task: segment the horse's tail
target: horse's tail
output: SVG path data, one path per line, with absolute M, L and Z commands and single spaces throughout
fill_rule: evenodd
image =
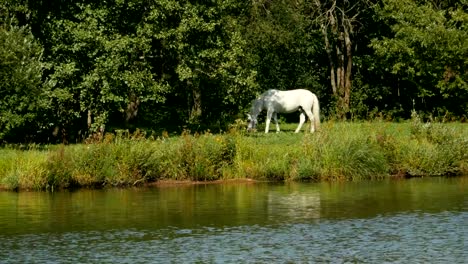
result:
M 319 130 L 320 126 L 320 108 L 318 99 L 316 95 L 314 93 L 314 98 L 312 108 L 312 110 L 314 118 L 314 124 L 315 130 Z

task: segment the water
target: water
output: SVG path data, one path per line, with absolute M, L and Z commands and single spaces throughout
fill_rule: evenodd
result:
M 448 179 L 438 178 L 349 183 L 288 183 L 284 184 L 248 183 L 178 186 L 130 189 L 86 190 L 50 193 L 34 192 L 0 192 L 0 263 L 252 263 L 468 263 L 468 200 L 467 189 L 468 177 Z

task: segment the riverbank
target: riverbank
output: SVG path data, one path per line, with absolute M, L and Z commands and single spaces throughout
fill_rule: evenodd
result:
M 240 129 L 221 134 L 196 134 L 184 133 L 179 136 L 147 136 L 140 133 L 114 135 L 109 133 L 101 140 L 85 144 L 51 146 L 21 150 L 6 148 L 0 149 L 0 185 L 2 189 L 15 190 L 53 190 L 67 188 L 99 188 L 111 186 L 133 186 L 172 182 L 197 182 L 233 180 L 302 181 L 328 181 L 378 179 L 395 176 L 402 177 L 457 175 L 468 173 L 468 124 L 452 123 L 448 124 L 434 123 L 422 123 L 417 119 L 402 123 L 374 122 L 324 122 L 320 133 L 292 133 L 296 124 L 282 125 L 285 131 L 278 134 L 248 133 Z

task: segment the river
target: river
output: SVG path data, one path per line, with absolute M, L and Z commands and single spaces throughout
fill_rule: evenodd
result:
M 0 263 L 386 263 L 468 263 L 468 177 L 439 178 L 331 183 L 238 183 L 183 185 L 118 189 L 64 191 L 52 193 L 40 192 L 0 192 Z

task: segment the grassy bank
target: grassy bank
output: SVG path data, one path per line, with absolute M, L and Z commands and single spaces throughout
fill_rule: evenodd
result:
M 172 137 L 163 136 L 149 137 L 139 134 L 106 135 L 104 139 L 93 143 L 62 146 L 50 146 L 39 149 L 19 150 L 6 148 L 0 149 L 0 186 L 5 189 L 22 189 L 51 190 L 59 188 L 116 186 L 132 186 L 164 180 L 176 180 L 209 181 L 223 179 L 293 180 L 308 180 L 323 181 L 371 179 L 393 176 L 433 176 L 462 174 L 468 172 L 468 124 L 434 124 L 421 123 L 417 118 L 405 123 L 369 122 L 353 123 L 335 122 L 324 122 L 320 132 L 314 134 L 302 133 L 297 134 L 291 133 L 297 124 L 281 125 L 285 131 L 278 134 L 272 133 L 266 135 L 260 132 L 247 134 L 241 129 L 222 134 L 213 134 L 209 133 L 194 135 L 187 133 Z

